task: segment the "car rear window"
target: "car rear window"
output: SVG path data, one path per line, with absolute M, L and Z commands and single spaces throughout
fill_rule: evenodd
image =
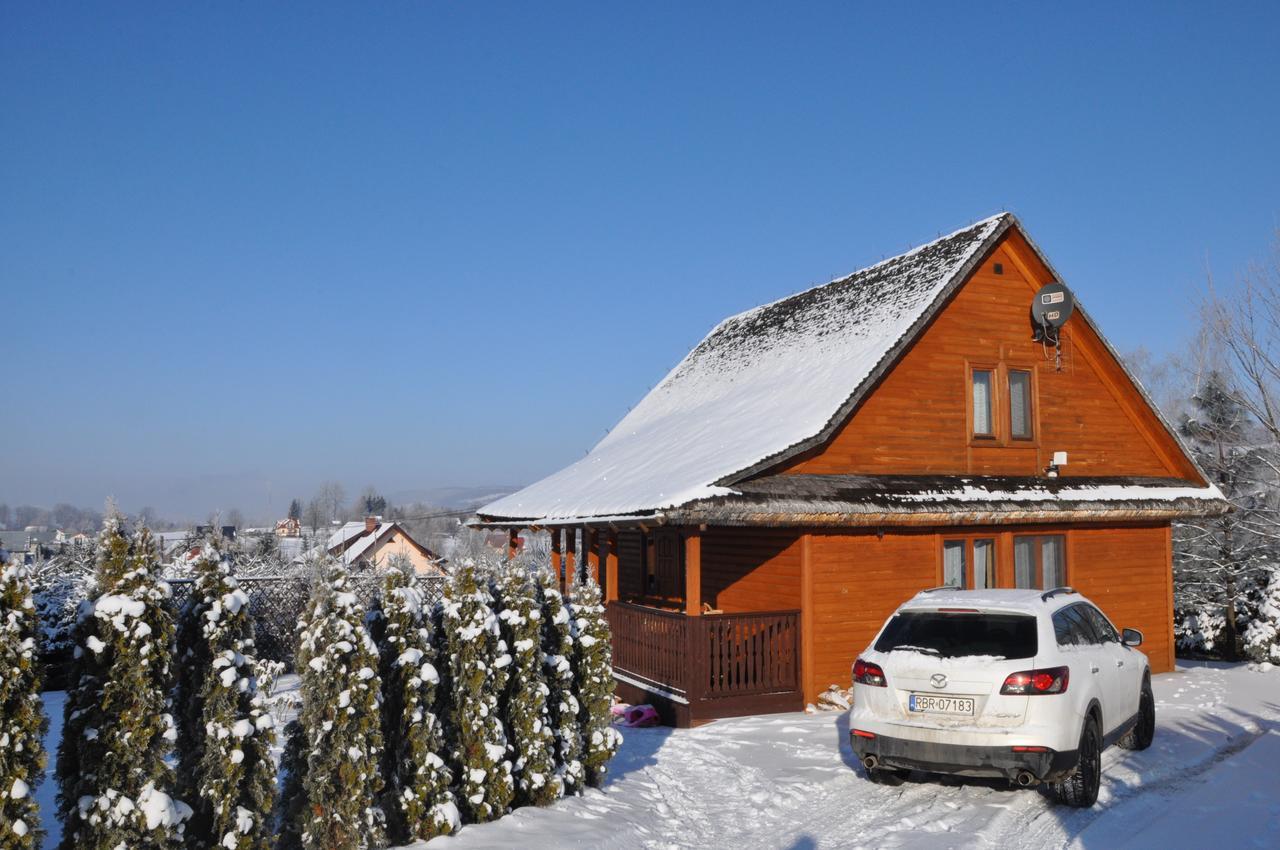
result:
M 993 656 L 1011 659 L 1032 658 L 1037 652 L 1036 618 L 1028 615 L 983 613 L 901 612 L 894 615 L 874 646 L 876 651 L 887 652 L 898 650 L 915 651 L 942 657 Z

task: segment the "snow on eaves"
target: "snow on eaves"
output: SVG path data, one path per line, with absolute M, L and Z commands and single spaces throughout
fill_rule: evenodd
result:
M 485 518 L 562 519 L 585 516 L 640 514 L 734 492 L 716 483 L 756 465 L 820 434 L 885 358 L 1011 218 L 1003 213 L 840 279 L 724 320 L 583 459 L 532 485 L 480 508 L 478 513 Z

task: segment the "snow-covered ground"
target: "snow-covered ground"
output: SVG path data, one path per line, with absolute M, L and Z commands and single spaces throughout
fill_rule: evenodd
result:
M 1211 847 L 1227 840 L 1231 848 L 1280 846 L 1280 669 L 1264 672 L 1246 666 L 1183 663 L 1177 672 L 1155 677 L 1159 727 L 1152 749 L 1138 753 L 1112 749 L 1104 755 L 1104 782 L 1097 806 L 1084 812 L 1055 805 L 1043 792 L 1012 790 L 997 782 L 940 780 L 916 774 L 902 787 L 888 788 L 867 783 L 847 746 L 847 719 L 843 713 L 792 714 L 721 721 L 692 730 L 630 729 L 605 789 L 543 809 L 521 809 L 495 823 L 465 827 L 459 835 L 412 847 L 449 848 L 785 848 L 789 850 L 859 847 L 1068 847 L 1072 848 Z M 55 793 L 51 777 L 39 791 L 47 827 Z M 60 717 L 61 694 L 46 694 L 49 711 Z

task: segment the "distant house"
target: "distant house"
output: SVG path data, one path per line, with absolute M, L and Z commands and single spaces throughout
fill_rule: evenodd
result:
M 380 517 L 368 517 L 362 522 L 350 522 L 340 528 L 332 534 L 327 543 L 328 553 L 349 565 L 360 565 L 368 567 L 386 567 L 393 557 L 402 556 L 408 559 L 418 575 L 443 574 L 442 559 L 419 543 L 395 521 L 383 521 Z
M 286 519 L 278 521 L 275 525 L 274 533 L 281 538 L 296 538 L 301 536 L 301 523 L 299 519 L 291 517 Z

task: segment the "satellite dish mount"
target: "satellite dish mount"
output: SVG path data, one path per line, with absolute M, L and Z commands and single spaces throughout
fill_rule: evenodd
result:
M 1042 287 L 1033 298 L 1030 311 L 1033 330 L 1033 339 L 1041 343 L 1048 360 L 1048 345 L 1054 346 L 1055 371 L 1062 371 L 1062 351 L 1060 331 L 1074 310 L 1074 300 L 1069 290 L 1059 282 L 1050 282 Z

